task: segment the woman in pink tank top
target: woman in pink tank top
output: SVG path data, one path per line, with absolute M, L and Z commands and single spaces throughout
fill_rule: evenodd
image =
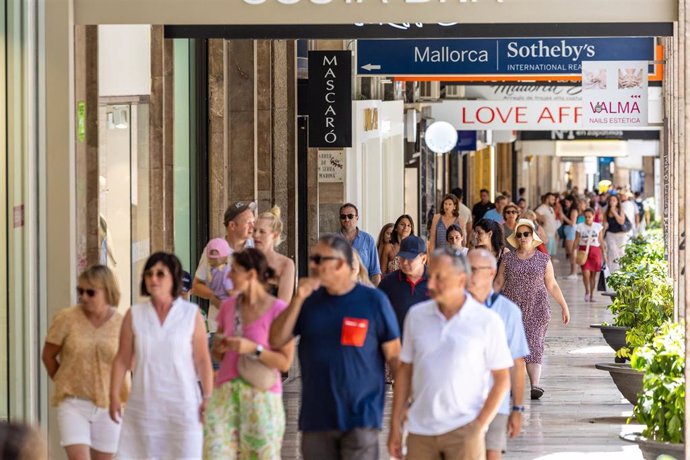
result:
M 285 417 L 282 399 L 282 387 L 280 371 L 288 371 L 294 355 L 294 340 L 280 349 L 272 350 L 269 344 L 269 335 L 271 324 L 276 317 L 287 308 L 287 304 L 266 292 L 266 284 L 273 274 L 263 253 L 256 249 L 251 248 L 234 254 L 230 276 L 238 293 L 224 302 L 217 317 L 218 327 L 212 350 L 213 354 L 221 363 L 216 379 L 214 391 L 205 411 L 204 442 L 204 458 L 239 458 L 280 459 L 282 440 L 285 429 Z M 266 369 L 273 370 L 274 378 L 268 389 L 261 389 L 249 382 L 250 378 L 244 372 L 245 380 L 238 369 L 238 364 L 245 364 L 248 359 L 253 367 L 264 365 Z

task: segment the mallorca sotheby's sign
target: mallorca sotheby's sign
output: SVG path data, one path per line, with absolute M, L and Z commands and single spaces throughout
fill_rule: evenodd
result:
M 585 61 L 582 65 L 582 81 L 583 127 L 589 129 L 603 129 L 641 127 L 648 125 L 648 92 L 647 85 L 649 61 L 601 61 L 597 62 Z

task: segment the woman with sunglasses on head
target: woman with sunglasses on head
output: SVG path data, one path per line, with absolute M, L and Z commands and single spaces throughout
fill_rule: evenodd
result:
M 411 235 L 414 235 L 414 222 L 411 216 L 405 214 L 400 216 L 395 222 L 389 243 L 385 245 L 383 252 L 383 256 L 381 260 L 381 267 L 382 265 L 384 275 L 399 269 L 400 267 L 397 255 L 400 249 L 400 245 L 401 241 Z
M 294 261 L 285 255 L 278 253 L 275 249 L 282 241 L 283 224 L 281 218 L 281 211 L 278 206 L 274 206 L 271 210 L 260 214 L 254 227 L 253 239 L 255 247 L 263 252 L 273 273 L 273 277 L 268 281 L 267 288 L 272 295 L 285 301 L 289 302 L 294 292 L 296 282 Z
M 125 316 L 120 334 L 119 349 L 113 364 L 111 376 L 110 413 L 112 420 L 123 425 L 117 459 L 170 458 L 201 459 L 203 441 L 202 420 L 207 401 L 211 395 L 213 378 L 205 325 L 198 306 L 182 298 L 182 269 L 179 259 L 173 254 L 158 252 L 149 257 L 144 267 L 140 290 L 141 295 L 149 297 L 148 301 L 132 306 Z M 126 373 L 134 362 L 132 390 L 124 414 L 119 392 Z
M 120 426 L 112 421 L 108 415 L 108 409 L 111 367 L 118 348 L 118 339 L 123 317 L 116 311 L 121 297 L 117 281 L 110 269 L 102 265 L 94 265 L 80 274 L 77 285 L 78 304 L 58 312 L 50 325 L 43 350 L 42 359 L 48 374 L 55 384 L 52 402 L 57 408 L 57 417 L 61 442 L 70 460 L 91 458 L 102 460 L 112 459 L 117 449 L 120 432 Z M 121 385 L 118 390 L 118 396 L 122 401 L 126 401 L 129 389 L 127 385 Z
M 567 304 L 555 278 L 553 266 L 548 255 L 536 250 L 542 241 L 535 233 L 535 224 L 527 219 L 519 219 L 515 233 L 509 237 L 510 243 L 518 249 L 503 256 L 494 283 L 494 290 L 501 293 L 516 304 L 522 311 L 524 325 L 530 351 L 530 355 L 525 358 L 531 385 L 531 399 L 535 400 L 541 397 L 545 391 L 539 385 L 544 348 L 545 337 L 551 314 L 548 296 L 549 292 L 561 307 L 563 324 L 568 324 L 570 317 Z
M 504 243 L 507 248 L 512 251 L 516 249 L 508 242 L 507 238 L 515 232 L 516 227 L 520 211 L 517 205 L 513 203 L 510 203 L 504 207 L 503 212 L 503 216 L 504 222 L 502 225 L 504 236 Z
M 436 249 L 441 249 L 447 246 L 446 234 L 448 227 L 454 224 L 462 227 L 466 226 L 466 222 L 461 222 L 459 207 L 459 200 L 454 194 L 448 194 L 442 199 L 440 212 L 434 216 L 431 223 L 428 250 L 429 255 Z
M 269 344 L 269 333 L 272 321 L 287 308 L 286 302 L 268 293 L 265 286 L 273 275 L 266 258 L 260 250 L 250 248 L 234 254 L 230 274 L 237 293 L 222 304 L 218 317 L 218 329 L 213 347 L 214 356 L 222 362 L 215 383 L 215 390 L 208 404 L 205 417 L 204 459 L 248 459 L 277 460 L 281 458 L 281 448 L 285 425 L 285 416 L 282 399 L 282 382 L 278 371 L 286 372 L 290 367 L 294 354 L 294 341 L 290 341 L 279 349 L 272 349 Z M 251 378 L 243 369 L 248 364 L 261 367 L 260 373 L 264 374 L 263 387 L 257 387 L 263 382 Z

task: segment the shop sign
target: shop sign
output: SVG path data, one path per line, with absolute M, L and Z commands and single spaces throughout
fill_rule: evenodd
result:
M 526 84 L 503 84 L 499 85 L 477 85 L 465 86 L 465 97 L 468 99 L 501 100 L 523 101 L 528 100 L 540 101 L 559 100 L 581 100 L 581 93 L 582 89 L 581 85 L 548 85 Z
M 617 61 L 597 62 L 585 61 L 582 66 L 582 86 L 583 122 L 584 126 L 593 129 L 605 129 L 621 127 L 642 127 L 648 125 L 648 107 L 647 103 L 648 95 L 647 85 L 648 75 L 648 61 Z
M 581 129 L 582 107 L 580 101 L 478 101 L 458 100 L 444 102 L 432 105 L 432 117 L 437 120 L 442 120 L 450 122 L 459 130 L 544 130 Z
M 458 130 L 458 139 L 456 147 L 456 151 L 473 151 L 477 150 L 477 131 L 464 131 Z
M 81 143 L 85 142 L 86 138 L 86 101 L 79 101 L 77 105 L 77 140 Z
M 309 112 L 309 146 L 316 148 L 338 148 L 351 147 L 352 142 L 351 55 L 351 51 L 309 51 Z
M 405 40 L 357 40 L 357 74 L 362 75 L 412 76 L 439 75 L 468 76 L 480 80 L 485 77 L 513 75 L 526 76 L 580 76 L 583 61 L 636 60 L 654 61 L 655 41 L 653 37 L 591 37 L 587 38 L 543 38 L 449 39 Z
M 254 25 L 283 24 L 335 24 L 376 23 L 393 24 L 421 23 L 425 24 L 442 23 L 450 20 L 464 24 L 515 24 L 518 28 L 525 24 L 560 24 L 575 23 L 585 25 L 603 23 L 671 23 L 678 20 L 678 0 L 628 0 L 624 2 L 607 0 L 579 0 L 576 4 L 571 0 L 70 0 L 75 24 L 197 24 L 210 25 L 217 24 Z M 642 29 L 644 25 L 630 25 L 635 30 Z
M 343 150 L 320 150 L 318 156 L 318 172 L 319 182 L 324 183 L 339 183 L 344 182 L 344 169 L 345 159 Z
M 523 140 L 528 140 L 532 141 L 537 140 L 551 141 L 556 140 L 660 140 L 660 132 L 657 130 L 640 130 L 636 131 L 616 130 L 558 130 L 556 131 L 522 131 L 519 137 Z

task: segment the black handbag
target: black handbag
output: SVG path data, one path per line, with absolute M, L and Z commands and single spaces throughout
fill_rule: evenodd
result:
M 624 224 L 622 226 L 622 231 L 626 233 L 631 231 L 632 229 L 632 223 L 626 216 Z
M 598 281 L 597 286 L 597 290 L 601 292 L 605 292 L 607 291 L 606 278 L 606 265 L 602 263 L 602 267 L 600 272 Z

